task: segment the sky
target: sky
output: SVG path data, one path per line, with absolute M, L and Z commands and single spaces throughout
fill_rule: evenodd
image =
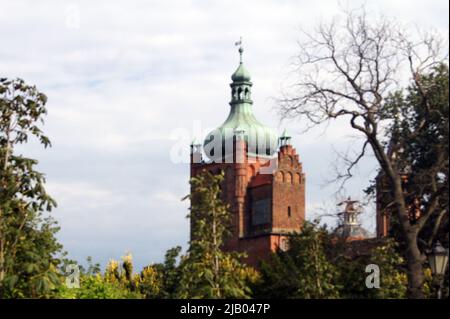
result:
M 357 8 L 364 4 L 369 13 L 385 15 L 407 25 L 448 32 L 448 0 L 312 1 L 302 0 L 190 1 L 186 0 L 152 1 L 136 0 L 112 1 L 0 0 L 0 77 L 19 77 L 48 95 L 48 114 L 44 128 L 54 147 L 45 150 L 33 141 L 16 151 L 39 160 L 38 169 L 46 174 L 48 192 L 58 201 L 58 206 L 52 213 L 61 226 L 58 237 L 72 258 L 82 262 L 89 256 L 104 266 L 110 258 L 116 259 L 128 252 L 132 254 L 137 269 L 154 262 L 162 261 L 166 250 L 177 245 L 186 246 L 188 239 L 188 202 L 180 200 L 189 192 L 188 144 L 194 138 L 202 139 L 207 132 L 224 122 L 229 110 L 231 76 L 238 64 L 239 57 L 234 43 L 243 37 L 244 60 L 253 80 L 253 110 L 258 120 L 280 132 L 286 127 L 293 137 L 293 144 L 300 156 L 307 179 L 306 216 L 311 220 L 324 209 L 335 212 L 337 185 L 327 183 L 333 173 L 333 164 L 336 159 L 335 150 L 344 150 L 356 142 L 354 134 L 344 123 L 333 123 L 326 131 L 316 130 L 300 135 L 305 124 L 297 121 L 282 122 L 276 112 L 275 98 L 279 97 L 286 79 L 292 71 L 292 59 L 298 50 L 301 29 L 309 30 L 322 21 L 327 21 L 340 14 L 342 6 Z M 345 195 L 362 198 L 362 192 L 377 171 L 374 158 L 368 157 L 361 164 L 354 179 L 347 185 Z M 374 207 L 368 204 L 362 217 L 363 225 L 374 233 Z M 180 145 L 184 146 L 184 152 L 178 153 Z

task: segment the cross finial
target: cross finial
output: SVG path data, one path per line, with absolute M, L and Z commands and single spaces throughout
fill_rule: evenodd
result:
M 240 62 L 241 64 L 242 62 L 242 56 L 244 49 L 243 50 L 242 40 L 242 36 L 241 36 L 239 41 L 235 42 L 235 46 L 239 46 Z

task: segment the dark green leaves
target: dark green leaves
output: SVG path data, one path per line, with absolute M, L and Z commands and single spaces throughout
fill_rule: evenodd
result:
M 43 124 L 43 117 L 47 112 L 45 105 L 47 101 L 46 95 L 38 91 L 35 86 L 26 85 L 22 79 L 8 80 L 0 81 L 0 144 L 4 146 L 27 142 L 29 136 L 35 136 L 45 147 L 50 145 L 48 138 L 44 136 L 42 132 L 36 123 Z
M 338 298 L 340 286 L 338 280 L 338 273 L 336 267 L 328 258 L 326 251 L 326 246 L 329 242 L 330 238 L 325 229 L 319 228 L 316 223 L 305 222 L 303 227 L 301 233 L 291 235 L 289 242 L 289 250 L 285 252 L 279 251 L 273 255 L 271 259 L 262 265 L 261 269 L 262 277 L 261 283 L 256 288 L 258 298 L 290 298 L 311 299 Z
M 180 266 L 181 277 L 176 297 L 183 298 L 250 298 L 249 282 L 254 272 L 239 261 L 244 255 L 231 252 L 226 252 L 221 249 L 226 237 L 230 234 L 230 213 L 227 205 L 221 200 L 221 190 L 220 186 L 224 179 L 224 174 L 214 175 L 206 171 L 205 173 L 191 179 L 192 191 L 190 196 L 191 204 L 190 212 L 192 237 L 187 255 L 183 257 Z
M 37 160 L 15 154 L 15 148 L 18 144 L 27 143 L 30 137 L 34 137 L 45 147 L 51 146 L 50 141 L 44 134 L 40 126 L 43 122 L 43 117 L 47 112 L 45 106 L 48 97 L 38 91 L 35 86 L 30 86 L 20 79 L 9 80 L 2 78 L 0 82 L 0 297 L 49 297 L 52 292 L 61 281 L 57 269 L 61 261 L 54 256 L 62 250 L 61 245 L 56 241 L 55 234 L 59 229 L 53 219 L 43 214 L 50 210 L 57 204 L 47 193 L 45 189 L 45 178 L 43 174 L 35 170 Z

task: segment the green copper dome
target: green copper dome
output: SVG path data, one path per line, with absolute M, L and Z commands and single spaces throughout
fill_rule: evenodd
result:
M 249 82 L 251 81 L 251 77 L 249 72 L 247 71 L 242 62 L 241 62 L 236 70 L 231 77 L 232 81 L 235 82 Z
M 233 155 L 233 138 L 243 131 L 243 136 L 247 144 L 248 152 L 249 156 L 270 157 L 275 153 L 277 147 L 278 137 L 276 133 L 270 128 L 260 123 L 255 117 L 252 110 L 251 89 L 252 86 L 250 74 L 244 67 L 242 61 L 242 46 L 239 50 L 241 57 L 240 63 L 238 68 L 232 76 L 233 81 L 230 85 L 232 90 L 232 96 L 230 104 L 231 107 L 229 115 L 223 124 L 208 134 L 204 142 L 204 150 L 206 155 L 213 161 L 219 161 L 225 158 L 226 159 Z

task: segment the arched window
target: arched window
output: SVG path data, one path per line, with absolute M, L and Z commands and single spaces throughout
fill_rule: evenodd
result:
M 239 87 L 238 90 L 238 99 L 241 100 L 242 98 L 242 93 L 243 91 L 241 87 Z
M 287 183 L 292 183 L 292 174 L 289 172 L 287 172 L 284 176 L 284 182 Z
M 245 99 L 249 99 L 250 97 L 250 92 L 248 88 L 245 88 L 244 94 L 245 98 Z
M 275 180 L 278 182 L 283 182 L 284 179 L 283 172 L 279 171 L 280 172 L 277 172 L 275 176 Z

